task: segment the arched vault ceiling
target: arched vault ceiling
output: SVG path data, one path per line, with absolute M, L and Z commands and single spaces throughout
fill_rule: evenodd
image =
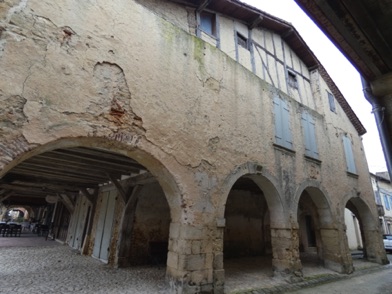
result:
M 22 162 L 10 170 L 0 181 L 0 199 L 4 204 L 13 205 L 25 205 L 36 206 L 45 205 L 45 196 L 62 194 L 73 195 L 78 194 L 80 190 L 91 188 L 96 188 L 108 182 L 127 178 L 136 184 L 141 184 L 156 180 L 142 165 L 141 165 L 131 158 L 118 154 L 98 149 L 79 147 L 76 148 L 58 149 L 43 153 L 32 157 Z

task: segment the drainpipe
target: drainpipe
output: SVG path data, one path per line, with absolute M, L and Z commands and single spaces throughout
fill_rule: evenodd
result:
M 388 131 L 386 127 L 386 124 L 384 107 L 381 107 L 377 99 L 373 94 L 368 81 L 361 77 L 363 89 L 364 96 L 369 102 L 372 106 L 372 113 L 374 113 L 375 119 L 377 126 L 384 155 L 390 179 L 392 179 L 392 156 L 391 158 L 392 150 L 392 146 L 390 136 L 388 135 Z

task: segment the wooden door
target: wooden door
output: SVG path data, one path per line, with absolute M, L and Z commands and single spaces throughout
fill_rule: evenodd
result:
M 80 249 L 83 241 L 81 238 L 83 227 L 83 222 L 84 220 L 82 211 L 83 209 L 83 199 L 79 199 L 77 208 L 75 212 L 75 219 L 76 223 L 74 223 L 73 230 L 72 238 L 73 236 L 71 247 L 75 249 Z
M 93 252 L 93 256 L 107 262 L 109 255 L 109 251 L 112 229 L 114 213 L 115 203 L 115 198 L 116 194 L 114 190 L 104 191 L 102 197 L 102 202 L 99 214 L 97 225 L 94 245 Z

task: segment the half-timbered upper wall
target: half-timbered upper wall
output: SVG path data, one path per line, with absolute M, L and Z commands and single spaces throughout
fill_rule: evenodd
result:
M 337 157 L 333 164 L 335 169 L 343 171 L 347 170 L 356 175 L 361 171 L 367 171 L 367 165 L 361 140 L 356 129 L 349 119 L 345 109 L 340 104 L 334 95 L 334 89 L 330 88 L 332 81 L 328 76 L 328 81 L 319 70 L 310 70 L 305 63 L 279 34 L 263 27 L 261 23 L 253 28 L 239 20 L 208 10 L 197 11 L 196 9 L 168 1 L 144 0 L 139 2 L 172 23 L 224 52 L 231 58 L 261 79 L 272 85 L 278 97 L 283 93 L 287 95 L 284 99 L 289 112 L 290 128 L 292 132 L 306 132 L 304 129 L 303 120 L 309 120 L 308 125 L 314 125 L 314 142 L 309 142 L 314 152 L 311 157 L 324 161 L 331 150 Z M 300 152 L 309 155 L 308 146 L 304 146 L 296 134 L 290 144 L 289 149 L 305 149 Z M 351 154 L 347 154 L 348 142 L 351 142 L 352 158 L 346 159 Z M 321 136 L 327 136 L 329 144 L 321 143 Z
M 151 9 L 162 17 L 188 32 L 199 37 L 206 42 L 220 49 L 232 58 L 259 77 L 296 100 L 298 102 L 314 110 L 316 108 L 312 93 L 310 82 L 310 74 L 309 70 L 305 64 L 296 54 L 282 38 L 280 35 L 262 27 L 258 26 L 252 29 L 241 21 L 208 10 L 199 12 L 192 8 L 180 5 L 169 1 L 148 0 L 140 1 L 139 3 Z M 202 26 L 202 21 L 204 15 L 211 15 L 211 31 Z
M 267 29 L 260 27 L 251 29 L 242 22 L 220 15 L 215 14 L 215 36 L 212 36 L 200 29 L 196 29 L 196 34 L 200 36 L 203 40 L 219 48 L 242 65 L 264 80 L 271 84 L 296 100 L 314 110 L 315 106 L 312 96 L 310 84 L 310 74 L 308 69 L 304 63 L 279 35 Z

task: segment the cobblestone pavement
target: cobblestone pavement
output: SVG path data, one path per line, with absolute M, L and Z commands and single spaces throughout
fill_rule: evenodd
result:
M 6 238 L 0 237 L 0 293 L 27 293 L 31 294 L 62 293 L 80 293 L 85 294 L 106 293 L 129 293 L 152 294 L 167 293 L 165 278 L 165 269 L 154 266 L 143 266 L 124 269 L 115 269 L 89 256 L 83 256 L 66 245 L 61 245 L 54 241 L 47 241 L 42 237 L 34 237 L 23 234 L 21 238 Z M 315 263 L 308 262 L 304 263 L 304 271 L 305 279 L 302 283 L 292 284 L 288 283 L 282 278 L 272 277 L 270 258 L 262 257 L 225 261 L 226 275 L 226 293 L 283 293 L 303 287 L 346 277 L 335 273 Z M 382 268 L 381 266 L 358 259 L 354 264 L 357 270 Z

